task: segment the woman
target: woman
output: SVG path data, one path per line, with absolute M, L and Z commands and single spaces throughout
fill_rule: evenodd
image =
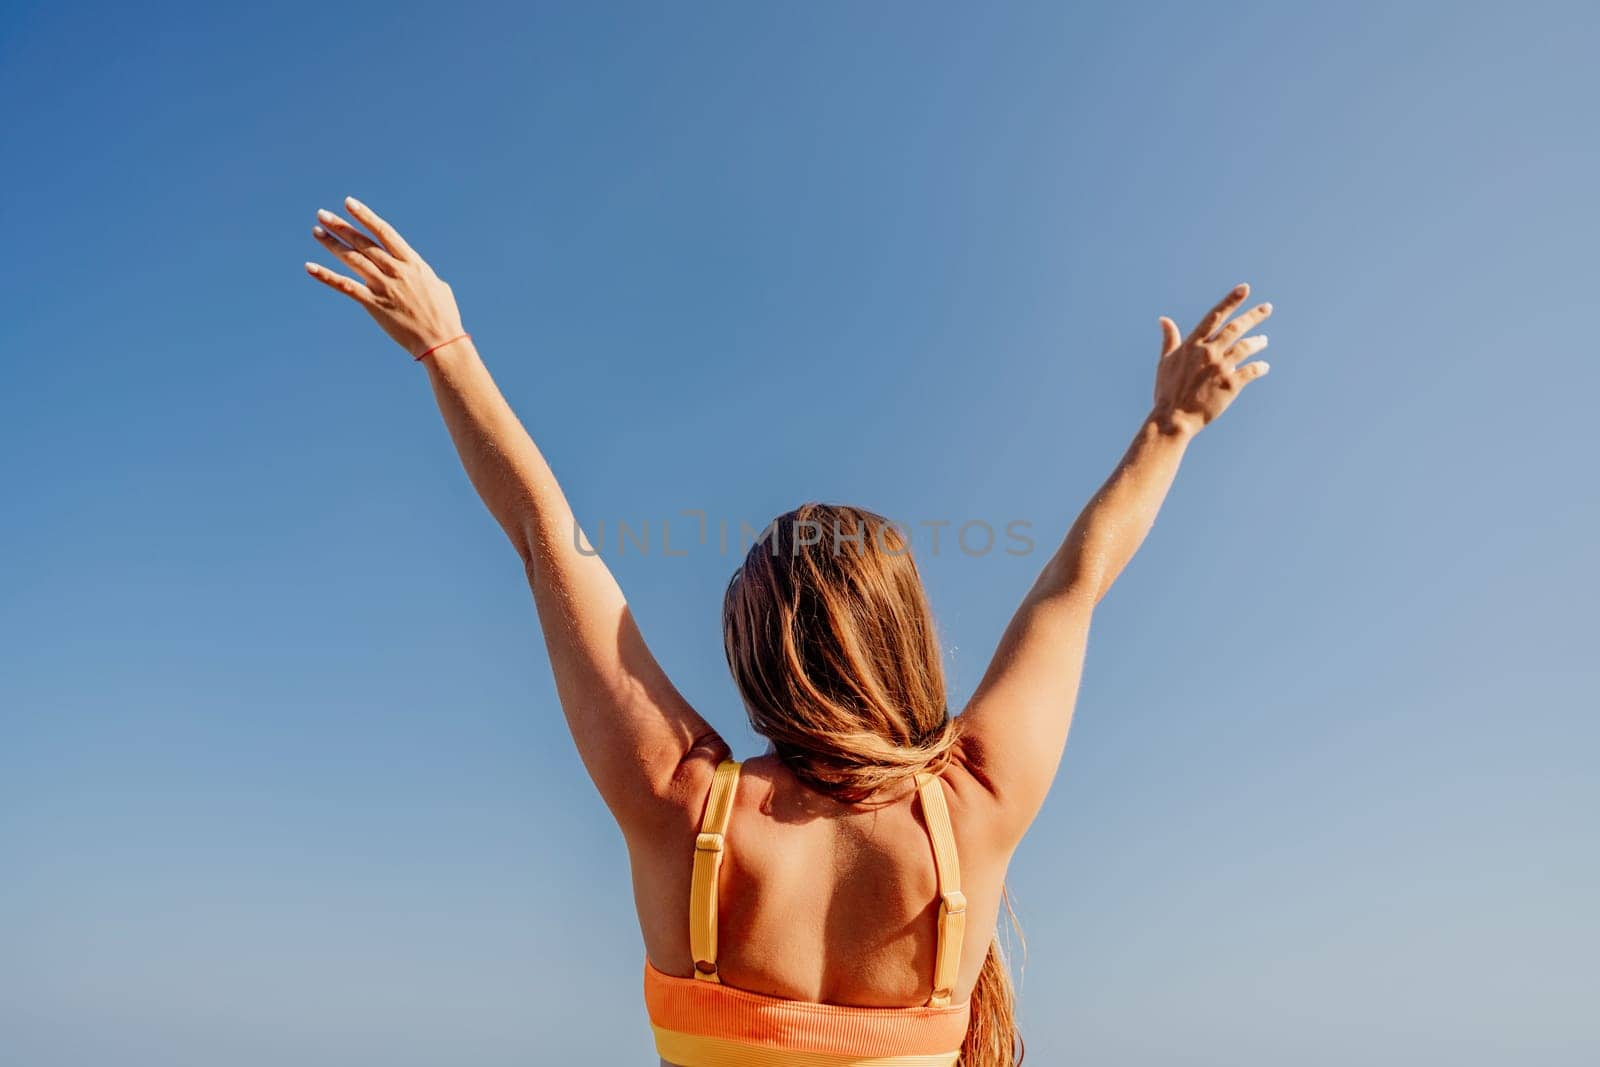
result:
M 949 716 L 934 625 L 909 548 L 890 522 L 863 509 L 810 504 L 776 520 L 769 537 L 754 544 L 726 590 L 723 612 L 725 653 L 754 728 L 771 742 L 769 754 L 738 764 L 715 731 L 684 701 L 650 653 L 607 566 L 584 540 L 554 475 L 491 379 L 461 321 L 452 291 L 390 225 L 352 197 L 345 206 L 366 230 L 323 210 L 313 235 L 354 277 L 306 263 L 310 275 L 359 302 L 391 337 L 422 363 L 469 478 L 524 560 L 566 720 L 586 768 L 626 839 L 645 950 L 645 1001 L 662 1063 L 676 1067 L 846 1067 L 995 1067 L 1012 1062 L 1017 1042 L 1010 981 L 993 939 L 1008 861 L 1046 796 L 1066 744 L 1092 612 L 1150 529 L 1190 441 L 1268 366 L 1248 359 L 1266 346 L 1265 336 L 1246 336 L 1272 313 L 1266 303 L 1236 316 L 1249 290 L 1238 285 L 1186 337 L 1164 316 L 1153 406 L 1117 468 L 1079 517 L 1022 602 L 966 709 Z

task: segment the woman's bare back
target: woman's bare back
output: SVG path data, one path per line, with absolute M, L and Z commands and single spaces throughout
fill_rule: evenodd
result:
M 725 983 L 736 988 L 797 1000 L 871 1007 L 905 1007 L 925 1004 L 931 991 L 939 900 L 931 847 L 911 783 L 883 800 L 856 806 L 829 798 L 804 784 L 774 755 L 745 761 L 728 832 L 719 890 L 719 971 Z M 688 907 L 695 838 L 716 758 L 706 757 L 685 768 L 681 824 L 630 842 L 636 903 L 650 961 L 664 973 L 692 975 Z M 989 823 L 993 802 L 967 774 L 953 765 L 942 779 L 953 822 L 969 910 L 956 1002 L 970 995 L 992 938 L 1007 855 L 997 855 Z

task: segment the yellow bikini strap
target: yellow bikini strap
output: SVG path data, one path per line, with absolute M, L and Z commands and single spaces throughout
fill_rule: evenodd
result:
M 928 1002 L 929 1007 L 945 1007 L 951 1003 L 953 989 L 957 979 L 965 931 L 966 899 L 960 888 L 960 868 L 955 841 L 942 786 L 937 778 L 923 771 L 916 776 L 918 794 L 933 850 L 940 897 L 937 943 L 932 996 Z
M 725 848 L 725 833 L 730 819 L 741 763 L 730 759 L 720 763 L 714 774 L 695 846 L 690 903 L 690 938 L 696 979 L 720 983 L 717 971 L 718 945 L 718 881 Z

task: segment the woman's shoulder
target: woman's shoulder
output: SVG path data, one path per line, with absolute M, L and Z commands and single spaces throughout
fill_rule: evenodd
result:
M 849 802 L 830 797 L 802 779 L 777 755 L 768 753 L 741 760 L 733 801 L 733 823 L 729 831 L 730 842 L 753 844 L 753 836 L 781 830 L 823 832 L 858 826 L 875 834 L 889 832 L 899 823 L 923 822 L 914 799 L 916 785 L 911 779 L 866 802 Z M 959 849 L 978 862 L 1004 861 L 1016 845 L 1002 829 L 1006 823 L 992 792 L 959 752 L 936 774 L 943 788 Z M 717 768 L 733 754 L 720 739 L 690 751 L 671 786 L 671 816 L 649 836 L 646 848 L 673 848 L 693 839 L 700 825 Z M 906 826 L 914 836 L 923 830 Z

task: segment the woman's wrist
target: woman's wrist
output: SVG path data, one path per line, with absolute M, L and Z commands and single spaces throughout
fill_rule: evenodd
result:
M 429 357 L 436 352 L 447 347 L 470 339 L 470 334 L 462 329 L 457 325 L 455 329 L 439 335 L 439 339 L 431 342 L 413 353 L 413 358 L 419 362 Z
M 417 360 L 432 374 L 448 375 L 453 371 L 477 359 L 477 350 L 470 334 L 462 334 L 460 337 L 438 346 Z
M 1162 438 L 1171 439 L 1187 444 L 1202 428 L 1203 422 L 1198 414 L 1191 412 L 1183 412 L 1170 407 L 1158 405 L 1147 416 L 1142 427 L 1142 433 L 1150 433 Z

